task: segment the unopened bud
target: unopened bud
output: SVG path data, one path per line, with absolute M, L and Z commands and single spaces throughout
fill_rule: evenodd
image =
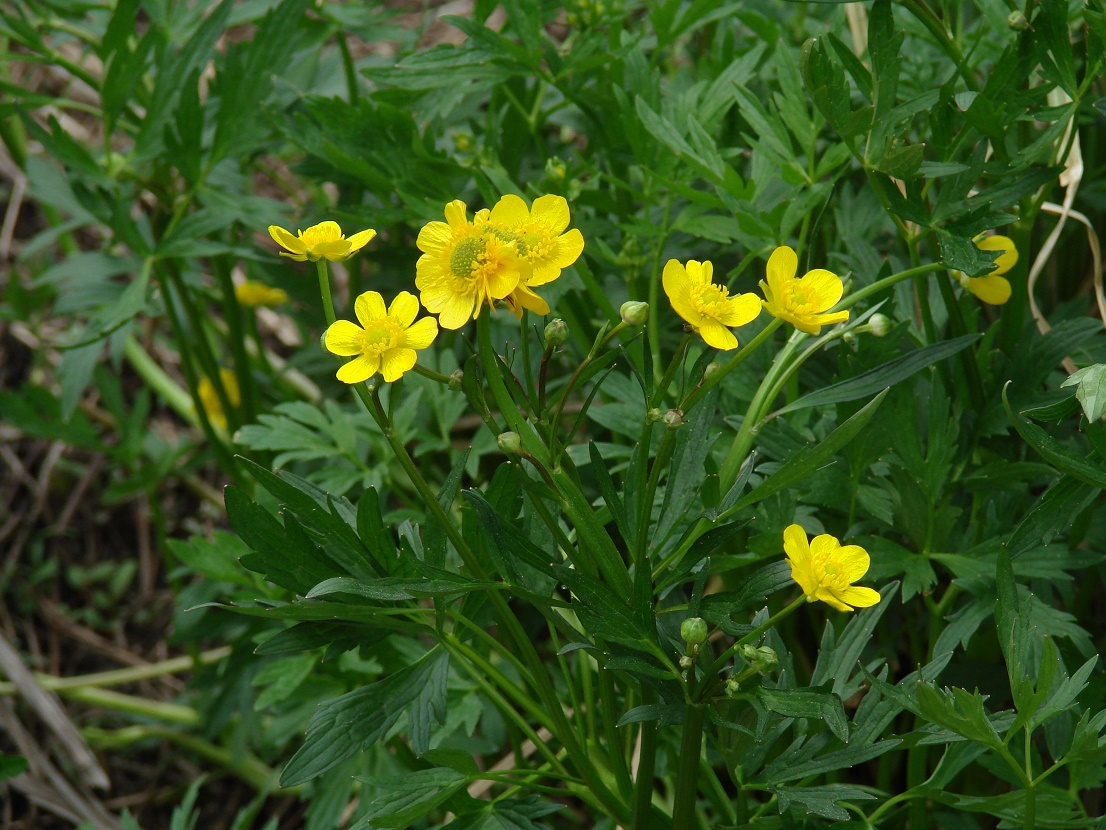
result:
M 1023 12 L 1019 10 L 1015 10 L 1008 15 L 1007 20 L 1007 24 L 1010 29 L 1017 31 L 1025 31 L 1029 26 L 1028 21 Z
M 841 336 L 842 341 L 855 349 L 858 339 L 855 332 L 851 331 L 846 331 Z
M 866 328 L 869 333 L 876 337 L 884 337 L 890 332 L 893 326 L 893 321 L 885 315 L 880 313 L 876 313 L 869 318 Z
M 692 617 L 684 620 L 681 625 L 680 630 L 681 636 L 688 645 L 693 646 L 697 646 L 706 641 L 708 634 L 708 630 L 707 623 L 701 617 Z
M 640 301 L 626 301 L 620 308 L 620 315 L 623 322 L 630 326 L 639 326 L 644 325 L 648 318 L 648 312 L 649 308 L 648 303 Z
M 774 670 L 778 664 L 778 657 L 774 650 L 766 646 L 757 647 L 747 644 L 740 647 L 740 654 L 745 661 L 759 672 L 763 674 Z
M 740 689 L 740 682 L 736 677 L 732 676 L 725 681 L 725 693 L 728 697 L 732 697 L 736 696 Z
M 448 377 L 448 388 L 452 391 L 462 391 L 463 387 L 463 380 L 464 374 L 461 369 L 457 369 Z
M 661 420 L 662 418 L 662 414 L 660 410 L 654 407 L 648 410 L 646 414 L 646 422 L 651 424 Z
M 547 345 L 555 347 L 562 345 L 568 341 L 570 333 L 567 325 L 563 319 L 555 318 L 545 326 L 544 334 Z
M 686 670 L 690 669 L 694 662 L 693 658 L 686 655 L 680 657 L 679 662 L 680 668 Z
M 472 150 L 474 143 L 473 137 L 470 133 L 464 132 L 457 132 L 453 137 L 455 148 L 460 152 L 468 152 Z
M 716 376 L 721 371 L 722 367 L 721 365 L 715 362 L 711 362 L 706 367 L 703 374 L 704 380 L 710 380 Z
M 520 436 L 515 432 L 509 431 L 500 434 L 496 440 L 501 451 L 508 454 L 518 454 L 521 450 L 521 441 Z
M 682 410 L 676 409 L 671 409 L 663 414 L 662 419 L 665 425 L 670 429 L 677 429 L 684 424 L 684 419 Z
M 563 181 L 567 173 L 567 167 L 564 161 L 557 157 L 550 157 L 545 164 L 545 175 L 548 180 L 556 182 Z

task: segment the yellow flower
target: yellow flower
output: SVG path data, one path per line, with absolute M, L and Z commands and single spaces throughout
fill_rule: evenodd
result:
M 356 358 L 338 369 L 336 376 L 342 383 L 353 384 L 366 381 L 380 370 L 386 382 L 394 382 L 415 365 L 417 358 L 416 351 L 426 349 L 437 336 L 438 325 L 430 316 L 414 322 L 420 307 L 418 299 L 406 291 L 400 292 L 386 310 L 381 294 L 372 290 L 362 294 L 355 300 L 355 314 L 361 326 L 345 320 L 336 321 L 326 330 L 324 342 L 327 350 L 336 355 Z
M 550 312 L 548 303 L 530 289 L 551 282 L 560 276 L 562 269 L 571 266 L 580 255 L 584 246 L 583 236 L 577 228 L 564 232 L 570 221 L 569 207 L 565 197 L 545 194 L 534 201 L 532 208 L 528 208 L 524 200 L 512 193 L 502 197 L 490 213 L 489 222 L 496 236 L 506 241 L 514 241 L 518 255 L 532 267 L 529 275 L 522 273 L 517 287 L 506 299 L 509 308 L 521 319 L 523 307 L 544 316 Z
M 270 287 L 260 282 L 248 280 L 235 287 L 235 294 L 239 303 L 249 306 L 274 307 L 287 302 L 288 296 L 284 289 Z
M 1015 245 L 1010 238 L 1000 235 L 992 235 L 975 239 L 976 246 L 982 250 L 1002 252 L 995 261 L 992 272 L 981 277 L 969 277 L 961 272 L 955 272 L 962 286 L 983 301 L 993 305 L 1005 304 L 1011 296 L 1011 287 L 1009 281 L 1003 276 L 1018 262 L 1018 253 Z
M 686 267 L 674 258 L 666 263 L 662 277 L 664 289 L 674 309 L 702 338 L 711 347 L 722 350 L 731 350 L 738 346 L 738 338 L 728 329 L 748 324 L 759 315 L 761 306 L 759 298 L 750 293 L 729 297 L 727 287 L 712 284 L 713 268 L 711 262 L 688 261 Z
M 784 547 L 792 572 L 792 578 L 800 585 L 809 602 L 820 600 L 841 611 L 850 611 L 856 608 L 873 606 L 881 600 L 880 593 L 870 588 L 851 585 L 868 571 L 870 564 L 869 554 L 861 547 L 856 545 L 842 546 L 834 536 L 824 534 L 817 536 L 808 544 L 806 532 L 799 524 L 792 524 L 783 532 Z
M 796 278 L 798 259 L 794 250 L 786 246 L 775 248 L 767 264 L 767 281 L 759 281 L 765 296 L 764 306 L 772 315 L 792 324 L 802 332 L 818 335 L 822 325 L 830 325 L 849 319 L 849 311 L 825 313 L 841 299 L 844 285 L 838 276 L 825 269 L 813 269 L 801 278 Z
M 420 291 L 422 302 L 430 313 L 439 314 L 439 323 L 446 329 L 458 329 L 471 318 L 476 319 L 484 302 L 493 308 L 495 301 L 506 298 L 518 286 L 524 271 L 528 274 L 530 266 L 518 257 L 515 242 L 500 239 L 488 225 L 489 210 L 477 212 L 474 223 L 468 220 L 466 203 L 455 199 L 444 208 L 446 223 L 433 221 L 422 227 L 416 245 L 423 253 L 416 265 L 416 285 Z
M 326 259 L 333 262 L 344 261 L 361 249 L 376 236 L 376 231 L 371 229 L 360 232 L 348 238 L 343 235 L 339 225 L 332 221 L 325 221 L 302 231 L 297 231 L 298 237 L 278 226 L 270 225 L 268 231 L 273 240 L 285 250 L 281 255 L 297 261 Z
M 201 405 L 209 421 L 215 426 L 225 430 L 229 425 L 219 397 L 213 384 L 209 377 L 205 376 L 200 379 L 197 390 Z M 219 373 L 221 382 L 229 403 L 236 408 L 241 405 L 241 397 L 236 375 L 232 370 L 223 367 Z

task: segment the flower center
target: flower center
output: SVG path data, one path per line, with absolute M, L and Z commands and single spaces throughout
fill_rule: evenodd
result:
M 381 318 L 370 322 L 363 336 L 363 348 L 365 354 L 375 354 L 379 355 L 397 346 L 401 332 L 400 327 L 389 318 Z
M 796 280 L 785 287 L 785 305 L 795 311 L 802 313 L 816 313 L 820 311 L 817 305 L 817 295 L 812 296 L 807 289 L 801 284 L 801 280 Z
M 449 262 L 451 270 L 456 277 L 467 278 L 471 276 L 478 260 L 482 258 L 485 248 L 484 240 L 477 236 L 466 236 L 456 242 L 451 253 Z
M 693 304 L 698 311 L 709 316 L 716 316 L 722 309 L 722 305 L 728 300 L 728 287 L 712 284 L 692 286 L 691 292 Z
M 309 249 L 320 244 L 337 240 L 341 238 L 341 234 L 334 234 L 332 228 L 322 225 L 309 228 L 301 233 L 301 239 Z

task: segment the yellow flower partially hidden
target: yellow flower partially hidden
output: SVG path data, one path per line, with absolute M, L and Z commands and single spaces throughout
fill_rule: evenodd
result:
M 213 383 L 209 377 L 205 376 L 199 380 L 197 392 L 201 405 L 210 423 L 223 430 L 227 429 L 228 421 L 221 402 Z M 236 408 L 241 405 L 241 395 L 235 372 L 227 368 L 222 368 L 219 372 L 220 380 L 229 403 Z
M 1011 298 L 1011 283 L 1003 276 L 1018 262 L 1018 254 L 1015 244 L 1010 238 L 998 234 L 975 239 L 976 246 L 981 250 L 1002 252 L 995 261 L 992 272 L 981 277 L 969 277 L 961 272 L 954 272 L 962 286 L 984 302 L 994 305 L 1004 304 Z
M 825 534 L 817 536 L 808 544 L 806 531 L 799 525 L 793 524 L 786 528 L 783 535 L 784 547 L 792 572 L 792 578 L 800 585 L 809 602 L 820 600 L 841 611 L 848 611 L 877 604 L 881 598 L 879 593 L 872 589 L 851 584 L 864 576 L 870 565 L 869 555 L 862 547 L 855 545 L 842 546 L 835 537 Z
M 418 299 L 406 291 L 400 292 L 386 310 L 381 294 L 373 290 L 362 294 L 355 300 L 355 314 L 361 326 L 345 320 L 335 321 L 326 331 L 324 341 L 327 350 L 336 355 L 356 358 L 339 368 L 336 374 L 338 380 L 348 384 L 356 384 L 367 380 L 380 371 L 386 382 L 394 382 L 415 366 L 417 358 L 416 352 L 427 348 L 437 336 L 438 327 L 433 318 L 427 317 L 415 322 L 420 306 Z
M 751 293 L 729 296 L 727 287 L 713 284 L 713 267 L 711 262 L 688 261 L 686 267 L 674 258 L 666 263 L 662 277 L 663 287 L 674 309 L 709 346 L 721 350 L 732 350 L 738 346 L 738 340 L 729 328 L 742 326 L 754 320 L 760 313 L 761 303 L 758 297 Z
M 475 319 L 485 303 L 494 308 L 495 301 L 507 298 L 522 281 L 525 286 L 530 277 L 531 265 L 519 257 L 515 240 L 502 240 L 488 223 L 489 211 L 485 209 L 477 213 L 473 222 L 468 221 L 466 203 L 455 199 L 444 208 L 446 222 L 433 221 L 422 227 L 416 245 L 423 253 L 416 265 L 416 285 L 427 310 L 438 315 L 440 324 L 446 329 L 458 329 L 470 319 Z
M 826 313 L 842 298 L 843 284 L 838 276 L 825 269 L 813 269 L 801 278 L 796 278 L 798 258 L 794 250 L 786 246 L 775 248 L 767 264 L 767 282 L 759 281 L 765 296 L 764 306 L 772 315 L 792 324 L 801 331 L 815 335 L 819 334 L 822 326 L 838 323 L 849 319 L 849 311 Z
M 288 294 L 283 289 L 271 287 L 257 281 L 248 280 L 235 287 L 235 295 L 239 303 L 246 306 L 271 308 L 287 302 Z
M 284 249 L 280 255 L 298 261 L 325 259 L 334 262 L 344 261 L 356 253 L 377 235 L 374 229 L 364 230 L 346 239 L 337 223 L 333 221 L 324 221 L 294 235 L 287 230 L 275 225 L 269 225 L 268 231 L 273 240 Z
M 518 285 L 506 298 L 507 305 L 520 320 L 524 308 L 541 315 L 550 314 L 549 305 L 531 289 L 552 282 L 560 276 L 562 269 L 569 267 L 579 258 L 584 246 L 584 239 L 578 228 L 564 232 L 570 221 L 570 212 L 566 198 L 555 195 L 543 195 L 535 200 L 532 207 L 528 208 L 524 200 L 516 195 L 509 194 L 502 197 L 492 210 L 488 221 L 497 237 L 515 243 L 518 256 L 531 266 L 530 274 L 522 273 Z

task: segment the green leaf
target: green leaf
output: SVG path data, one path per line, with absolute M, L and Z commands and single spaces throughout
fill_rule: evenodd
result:
M 1013 412 L 1007 398 L 1008 381 L 1002 391 L 1003 404 L 1008 416 L 1021 437 L 1047 461 L 1066 473 L 1084 482 L 1100 489 L 1106 489 L 1106 472 L 1084 457 L 1077 454 L 1050 436 L 1041 428 L 1025 420 Z
M 1055 535 L 1071 525 L 1075 517 L 1098 495 L 1099 489 L 1071 475 L 1064 475 L 1045 492 L 1038 503 L 1022 518 L 1006 544 L 1012 559 L 1037 546 L 1042 541 L 1047 543 Z
M 413 664 L 379 681 L 322 704 L 308 725 L 304 743 L 289 762 L 281 777 L 282 786 L 294 786 L 312 780 L 358 752 L 366 750 L 386 735 L 406 708 L 416 699 L 434 671 L 440 656 L 435 648 Z
M 21 756 L 6 755 L 0 752 L 0 782 L 25 773 L 29 767 L 27 760 Z
M 1088 421 L 1093 422 L 1101 418 L 1106 411 L 1106 364 L 1095 364 L 1078 370 L 1061 383 L 1061 388 L 1072 386 L 1077 386 L 1076 395 L 1083 409 Z
M 746 580 L 739 591 L 709 594 L 703 597 L 700 607 L 700 616 L 713 623 L 729 619 L 731 615 L 740 613 L 766 602 L 768 596 L 793 584 L 790 565 L 787 560 L 773 562 L 762 567 Z
M 449 654 L 443 651 L 436 660 L 431 674 L 417 696 L 408 707 L 408 736 L 415 753 L 420 756 L 429 750 L 431 728 L 434 723 L 442 724 L 445 720 L 447 711 L 447 687 L 449 663 Z
M 920 348 L 849 379 L 836 383 L 805 395 L 777 411 L 781 414 L 809 407 L 840 403 L 867 397 L 907 379 L 927 367 L 956 354 L 980 338 L 980 334 L 970 334 Z
M 885 388 L 860 410 L 840 425 L 824 439 L 813 447 L 806 446 L 796 453 L 777 471 L 737 502 L 737 508 L 748 506 L 805 479 L 833 456 L 861 432 L 876 412 L 889 390 Z
M 634 723 L 658 721 L 660 726 L 683 723 L 685 715 L 685 706 L 678 704 L 648 704 L 636 707 L 625 713 L 618 721 L 616 725 L 620 727 Z
M 960 271 L 971 278 L 992 271 L 994 262 L 999 252 L 981 250 L 972 239 L 952 233 L 942 228 L 936 228 L 940 248 L 942 264 L 950 269 Z
M 841 801 L 875 800 L 876 796 L 864 790 L 839 784 L 806 787 L 774 787 L 769 790 L 777 795 L 781 812 L 790 810 L 807 814 L 813 814 L 829 819 L 844 821 L 850 818 L 850 813 L 835 803 Z
M 166 543 L 169 550 L 178 560 L 197 573 L 211 580 L 227 582 L 247 587 L 255 587 L 253 581 L 244 573 L 239 559 L 250 553 L 250 549 L 238 536 L 219 530 L 213 532 L 210 539 L 199 536 L 192 536 L 189 540 L 167 539 Z
M 592 469 L 604 499 L 604 503 L 610 511 L 622 537 L 628 544 L 632 544 L 631 528 L 627 519 L 626 510 L 615 486 L 605 462 L 595 442 L 589 440 L 588 445 L 590 457 L 592 462 Z
M 769 710 L 786 716 L 824 721 L 832 733 L 843 742 L 848 742 L 849 733 L 848 724 L 841 699 L 835 694 L 818 692 L 802 689 L 769 689 L 761 686 L 756 693 L 758 700 Z
M 938 724 L 970 740 L 976 741 L 993 749 L 1001 747 L 1002 743 L 984 708 L 984 697 L 978 692 L 970 693 L 963 689 L 941 690 L 923 681 L 917 685 L 917 697 L 920 714 L 928 720 Z
M 831 690 L 840 697 L 849 697 L 856 689 L 849 688 L 851 679 L 856 671 L 862 652 L 872 639 L 875 628 L 884 613 L 891 605 L 890 601 L 898 587 L 898 582 L 892 582 L 880 591 L 881 600 L 873 606 L 859 610 L 850 620 L 832 648 L 820 650 L 811 682 L 813 686 L 832 682 Z M 827 622 L 827 630 L 833 624 Z
M 424 530 L 424 539 L 427 563 L 435 567 L 442 567 L 445 562 L 447 535 L 434 511 L 428 511 L 430 517 Z M 438 503 L 448 517 L 451 513 L 453 504 L 460 488 L 461 480 L 471 450 L 466 447 L 458 456 L 437 497 Z
M 446 802 L 467 785 L 471 778 L 453 769 L 438 767 L 424 770 L 417 770 L 395 778 L 357 778 L 386 793 L 373 799 L 355 827 L 366 828 L 405 828 Z
M 251 685 L 264 688 L 254 701 L 254 711 L 261 711 L 285 700 L 293 694 L 308 677 L 317 664 L 317 656 L 308 653 L 285 656 L 264 666 L 253 678 Z

